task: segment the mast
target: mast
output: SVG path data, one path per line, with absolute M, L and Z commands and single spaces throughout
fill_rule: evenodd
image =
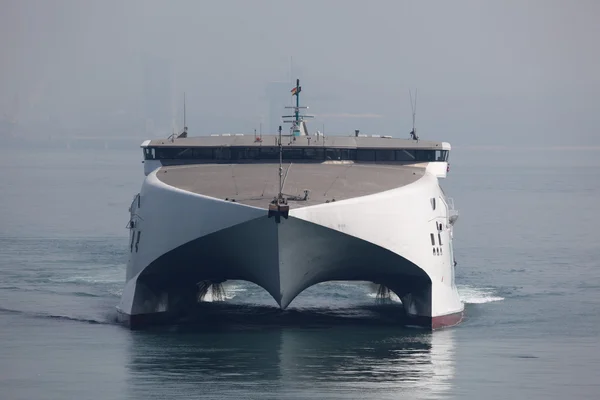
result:
M 187 130 L 188 130 L 186 122 L 186 95 L 184 91 L 183 98 L 183 130 L 178 136 L 175 132 L 169 137 L 173 143 L 175 138 L 187 138 Z
M 301 88 L 300 89 L 299 80 L 298 78 L 296 81 L 296 90 L 295 94 L 296 98 L 295 119 L 295 127 L 298 128 L 299 122 L 299 106 L 300 108 L 299 101 L 299 96 Z M 296 134 L 296 131 L 294 131 L 294 134 Z
M 278 144 L 279 150 L 279 187 L 278 198 L 278 202 L 282 203 L 283 198 L 283 194 L 282 192 L 283 188 L 282 173 L 283 168 L 282 167 L 282 137 L 281 135 L 282 129 L 280 125 L 278 130 L 279 134 Z
M 300 114 L 300 109 L 309 109 L 305 106 L 300 106 L 299 96 L 301 89 L 299 78 L 296 81 L 296 86 L 291 89 L 292 96 L 296 96 L 296 102 L 295 106 L 291 107 L 284 107 L 287 109 L 294 109 L 294 115 L 288 115 L 282 117 L 284 118 L 294 118 L 283 122 L 292 124 L 291 130 L 293 136 L 298 136 L 303 135 L 301 131 L 300 126 L 305 118 L 313 118 L 313 116 Z M 304 133 L 307 134 L 307 132 Z
M 283 194 L 283 186 L 284 182 L 283 175 L 283 169 L 282 165 L 283 161 L 282 134 L 282 127 L 279 125 L 278 134 L 279 160 L 279 169 L 278 173 L 279 177 L 279 188 L 277 196 L 273 200 L 269 205 L 268 212 L 268 218 L 275 217 L 275 223 L 281 223 L 281 217 L 287 219 L 289 215 L 289 206 L 286 199 Z
M 409 94 L 411 103 L 412 115 L 412 130 L 410 133 L 411 138 L 418 141 L 420 139 L 419 138 L 416 132 L 415 121 L 416 123 L 416 114 L 417 94 L 417 89 L 415 89 L 415 93 L 414 104 L 413 101 L 412 94 L 409 88 Z

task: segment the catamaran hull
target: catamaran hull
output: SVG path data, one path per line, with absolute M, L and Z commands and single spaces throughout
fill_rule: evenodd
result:
M 168 185 L 158 179 L 154 170 L 146 179 L 139 196 L 132 205 L 132 219 L 126 283 L 118 309 L 120 320 L 133 328 L 150 324 L 168 322 L 183 314 L 197 303 L 198 282 L 218 283 L 228 280 L 245 280 L 263 287 L 281 308 L 285 308 L 305 289 L 317 283 L 336 280 L 369 281 L 386 286 L 401 298 L 406 314 L 410 317 L 407 324 L 433 329 L 456 325 L 462 320 L 463 308 L 455 285 L 449 210 L 435 176 L 427 174 L 413 183 L 397 189 L 341 201 L 290 210 L 287 218 L 268 217 L 269 210 L 205 196 Z

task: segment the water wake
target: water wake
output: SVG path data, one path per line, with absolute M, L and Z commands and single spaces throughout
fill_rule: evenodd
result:
M 491 288 L 477 288 L 469 286 L 458 286 L 459 295 L 462 301 L 467 304 L 482 304 L 492 302 L 501 301 L 505 298 L 497 295 L 495 289 Z
M 116 315 L 107 315 L 106 319 L 97 318 L 99 319 L 74 316 L 62 315 L 45 313 L 39 312 L 32 312 L 1 307 L 0 308 L 0 312 L 11 314 L 15 314 L 33 318 L 42 318 L 58 320 L 80 322 L 91 324 L 95 324 L 110 325 L 116 323 Z

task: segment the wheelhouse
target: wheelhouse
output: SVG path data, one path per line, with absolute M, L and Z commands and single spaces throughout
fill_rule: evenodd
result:
M 317 146 L 306 147 L 292 146 L 282 146 L 282 157 L 284 161 L 303 161 L 310 162 L 339 161 L 372 162 L 401 162 L 410 163 L 433 162 L 447 162 L 449 154 L 448 150 L 397 148 L 386 149 L 368 148 L 341 148 Z M 279 161 L 279 148 L 275 146 L 192 146 L 188 147 L 180 146 L 150 146 L 143 148 L 145 160 L 156 160 L 167 161 L 184 160 L 188 161 L 226 163 L 262 161 Z

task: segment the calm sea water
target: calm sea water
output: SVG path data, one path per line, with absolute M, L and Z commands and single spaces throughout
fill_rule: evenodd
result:
M 431 333 L 403 328 L 394 320 L 397 305 L 375 306 L 372 289 L 368 285 L 323 283 L 307 290 L 282 314 L 262 289 L 239 281 L 228 285 L 226 303 L 209 303 L 204 324 L 131 332 L 115 323 L 115 307 L 123 285 L 126 259 L 128 206 L 143 179 L 139 150 L 0 150 L 0 399 L 241 399 L 390 399 L 394 398 L 529 399 L 600 398 L 600 251 L 598 201 L 600 194 L 600 158 L 597 150 L 454 150 L 451 156 L 451 174 L 442 184 L 461 212 L 455 231 L 455 252 L 458 263 L 457 280 L 468 318 L 456 328 Z

